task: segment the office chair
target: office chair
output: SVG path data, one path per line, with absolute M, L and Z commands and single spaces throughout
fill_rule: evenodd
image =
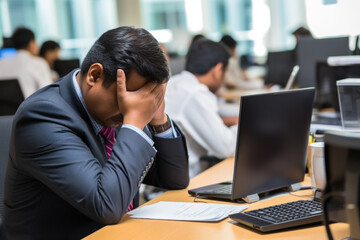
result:
M 54 62 L 54 70 L 58 73 L 59 77 L 63 77 L 64 76 L 73 70 L 80 67 L 80 60 L 76 58 L 77 59 L 59 59 Z
M 21 88 L 17 79 L 0 79 L 0 116 L 3 116 L 14 115 L 17 110 L 17 109 L 24 99 L 24 97 Z
M 13 116 L 12 115 L 10 116 L 0 116 L 0 236 L 1 238 L 2 225 L 2 221 L 4 212 L 4 186 L 6 171 L 9 155 L 10 140 L 11 134 Z
M 356 132 L 344 131 L 327 131 L 324 136 L 325 146 L 325 158 L 326 180 L 327 183 L 322 197 L 324 213 L 324 224 L 329 240 L 332 240 L 333 238 L 329 224 L 333 222 L 344 222 L 349 224 L 350 230 L 350 237 L 344 239 L 351 240 L 360 240 L 360 162 L 360 134 Z

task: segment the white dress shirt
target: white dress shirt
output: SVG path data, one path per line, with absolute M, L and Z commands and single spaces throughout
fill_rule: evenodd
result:
M 189 155 L 189 160 L 190 178 L 203 170 L 199 162 L 199 158 L 203 156 L 214 156 L 220 158 L 225 158 L 233 155 L 235 151 L 236 137 L 237 127 L 235 126 L 228 128 L 224 123 L 218 113 L 218 108 L 217 97 L 210 91 L 206 85 L 200 83 L 196 77 L 190 72 L 184 71 L 179 74 L 171 77 L 168 83 L 165 98 L 165 110 L 180 127 L 183 131 L 186 138 Z
M 263 80 L 259 79 L 252 79 L 246 80 L 242 75 L 237 55 L 233 56 L 229 59 L 228 67 L 228 71 L 226 73 L 225 77 L 225 81 L 227 84 L 235 86 L 236 88 L 245 90 L 252 89 L 256 89 L 263 88 L 264 84 Z
M 52 83 L 51 73 L 50 68 L 44 59 L 36 56 L 32 56 L 28 51 L 24 50 L 18 50 L 16 55 L 11 58 L 7 58 L 0 61 L 0 80 L 5 79 L 14 78 L 18 79 L 21 88 L 25 99 L 26 98 L 39 89 L 51 83 Z

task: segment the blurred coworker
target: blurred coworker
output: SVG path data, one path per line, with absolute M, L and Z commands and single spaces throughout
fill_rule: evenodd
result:
M 186 136 L 189 155 L 189 165 L 190 177 L 194 176 L 206 168 L 200 164 L 200 157 L 209 156 L 213 156 L 219 158 L 225 158 L 233 155 L 235 149 L 236 135 L 236 127 L 228 127 L 237 124 L 238 118 L 233 117 L 226 122 L 218 115 L 218 103 L 215 93 L 223 84 L 225 74 L 230 56 L 228 49 L 221 44 L 207 39 L 203 39 L 195 41 L 190 48 L 186 57 L 186 64 L 185 71 L 170 78 L 167 87 L 165 98 L 166 103 L 165 110 L 180 126 Z
M 39 56 L 45 59 L 51 69 L 52 79 L 54 81 L 58 80 L 59 76 L 57 72 L 54 69 L 54 62 L 59 59 L 61 50 L 60 46 L 57 42 L 50 40 L 46 41 L 41 45 Z
M 262 80 L 260 79 L 256 79 L 248 80 L 246 75 L 242 70 L 240 67 L 239 58 L 236 51 L 237 43 L 230 35 L 225 35 L 221 38 L 220 42 L 227 46 L 229 49 L 231 54 L 231 58 L 229 60 L 229 68 L 226 74 L 225 79 L 225 86 L 228 88 L 251 89 L 253 89 L 262 88 L 264 84 Z
M 193 36 L 190 42 L 189 49 L 191 48 L 191 47 L 194 42 L 202 39 L 206 39 L 206 37 L 202 34 L 197 34 Z
M 296 39 L 296 41 L 298 41 L 300 37 L 305 37 L 303 36 L 312 37 L 312 33 L 307 28 L 303 27 L 300 27 L 298 28 L 292 32 L 292 34 Z
M 312 38 L 313 37 L 311 31 L 304 27 L 300 27 L 298 28 L 292 32 L 292 34 L 295 38 L 296 42 L 296 44 L 293 50 L 294 54 L 294 60 L 295 62 L 297 58 L 296 53 L 297 55 L 298 43 L 299 39 L 303 37 L 308 37 Z
M 38 47 L 35 38 L 34 33 L 30 30 L 26 28 L 22 27 L 16 29 L 11 38 L 14 46 L 17 51 L 16 55 L 14 57 L 0 60 L 0 79 L 17 78 L 21 87 L 24 97 L 26 98 L 34 92 L 39 89 L 51 83 L 52 82 L 50 69 L 48 65 L 44 59 L 38 57 Z

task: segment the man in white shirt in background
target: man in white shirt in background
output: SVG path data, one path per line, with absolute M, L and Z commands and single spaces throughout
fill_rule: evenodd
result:
M 171 115 L 173 120 L 180 126 L 186 136 L 189 155 L 189 164 L 190 178 L 207 168 L 200 163 L 200 157 L 209 156 L 213 156 L 222 159 L 233 155 L 235 151 L 236 133 L 236 125 L 239 117 L 235 117 L 221 118 L 218 112 L 218 102 L 215 92 L 223 85 L 230 55 L 228 49 L 220 43 L 205 39 L 201 39 L 192 44 L 186 57 L 186 64 L 185 71 L 170 78 L 165 95 L 166 102 L 165 111 Z
M 52 83 L 51 74 L 50 68 L 46 62 L 41 58 L 37 56 L 39 50 L 36 42 L 34 33 L 30 30 L 26 28 L 21 27 L 16 29 L 13 34 L 11 38 L 13 44 L 17 52 L 15 56 L 11 58 L 0 60 L 0 80 L 5 79 L 10 79 L 14 78 L 18 79 L 21 88 L 25 99 L 26 98 L 39 89 L 51 83 Z
M 221 38 L 220 42 L 224 44 L 230 49 L 231 57 L 229 60 L 229 68 L 226 74 L 225 79 L 225 86 L 229 88 L 236 88 L 244 90 L 255 89 L 263 88 L 264 86 L 264 81 L 261 79 L 248 79 L 248 78 L 245 72 L 240 68 L 239 57 L 236 50 L 237 44 L 237 42 L 229 35 L 225 35 Z

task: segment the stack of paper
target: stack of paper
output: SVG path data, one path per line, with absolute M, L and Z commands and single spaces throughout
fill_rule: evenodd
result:
M 248 208 L 248 205 L 236 205 L 224 204 L 204 203 L 180 202 L 172 202 L 160 201 L 160 202 L 142 207 L 129 212 L 127 213 L 131 215 L 131 218 L 157 219 L 166 220 L 193 221 L 218 221 L 223 219 L 227 217 L 231 214 L 238 213 Z

